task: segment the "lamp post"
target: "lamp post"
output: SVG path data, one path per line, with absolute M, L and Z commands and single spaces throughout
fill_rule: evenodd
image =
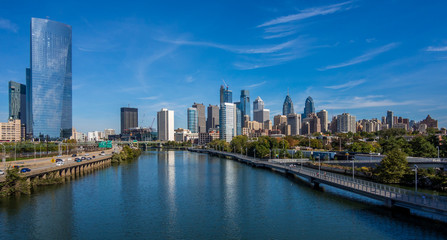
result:
M 415 175 L 415 192 L 417 192 L 417 173 L 418 167 L 415 163 L 414 167 Z
M 354 163 L 355 159 L 353 157 L 352 164 L 352 177 L 354 180 L 355 176 L 355 161 Z M 349 153 L 348 152 L 346 153 L 347 159 L 348 161 L 349 159 Z
M 438 154 L 438 161 L 440 158 L 440 151 L 439 146 L 437 146 Z
M 256 148 L 254 148 L 254 158 L 256 158 Z
M 319 174 L 318 174 L 320 178 L 321 174 L 321 166 L 320 157 L 318 154 L 317 159 L 318 157 L 319 167 Z
M 33 142 L 34 150 L 34 157 L 36 160 L 36 146 Z
M 17 142 L 15 142 L 15 162 L 16 160 L 16 154 L 17 156 L 16 151 Z
M 3 148 L 3 152 L 2 161 L 4 165 L 6 161 L 6 150 L 4 145 L 2 143 L 1 145 Z
M 270 159 L 272 159 L 272 151 L 273 150 L 269 149 L 270 155 Z
M 248 147 L 246 147 L 246 157 L 248 157 Z

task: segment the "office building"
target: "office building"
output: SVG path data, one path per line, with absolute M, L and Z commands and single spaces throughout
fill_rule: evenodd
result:
M 294 136 L 299 135 L 300 135 L 301 129 L 301 115 L 294 113 L 292 113 L 287 115 L 287 124 L 290 125 L 290 135 Z
M 107 139 L 108 139 L 109 134 L 110 135 L 114 135 L 116 134 L 114 129 L 105 129 L 104 132 L 104 138 Z
M 283 114 L 281 114 L 286 116 L 291 113 L 294 113 L 294 109 L 292 100 L 289 95 L 288 93 L 284 101 L 283 106 Z
M 270 110 L 268 109 L 264 109 L 264 101 L 258 96 L 253 103 L 253 121 L 256 121 L 262 123 L 270 119 Z
M 187 109 L 187 127 L 190 131 L 192 133 L 198 133 L 198 112 L 197 108 L 192 107 Z
M 315 109 L 314 102 L 312 98 L 312 97 L 309 96 L 306 100 L 305 103 L 304 114 L 303 118 L 307 118 L 309 114 L 314 113 L 315 113 Z
M 28 112 L 27 116 L 29 125 L 27 127 L 28 134 L 38 137 L 42 137 L 46 136 L 51 139 L 62 138 L 69 138 L 72 132 L 72 27 L 68 25 L 47 19 L 31 18 L 31 46 L 30 50 L 31 60 L 30 70 L 27 74 L 27 92 L 29 101 L 27 106 Z
M 344 113 L 342 114 L 337 116 L 337 132 L 347 133 L 349 132 L 356 133 L 356 117 L 351 115 L 348 113 Z
M 287 124 L 287 116 L 283 115 L 278 115 L 274 116 L 274 123 L 273 121 L 274 126 L 278 126 L 282 124 Z
M 138 110 L 137 108 L 123 107 L 121 109 L 121 133 L 123 133 L 126 129 L 128 130 L 129 129 L 138 127 Z
M 219 106 L 210 104 L 207 109 L 207 120 L 206 124 L 207 132 L 209 132 L 211 128 L 212 129 L 217 128 L 219 124 Z
M 221 105 L 220 112 L 220 119 L 219 117 L 220 123 L 220 139 L 222 139 L 228 142 L 231 142 L 232 138 L 237 135 L 236 134 L 237 120 L 237 116 L 236 105 L 232 103 L 224 103 Z
M 14 119 L 10 118 L 7 123 L 0 123 L 0 141 L 17 142 L 21 141 L 22 135 L 21 120 L 19 119 Z
M 232 103 L 232 91 L 228 89 L 228 85 L 225 89 L 223 85 L 221 85 L 220 92 L 220 105 L 222 105 L 224 103 Z
M 438 120 L 433 119 L 429 114 L 425 119 L 420 122 L 422 124 L 426 124 L 427 126 L 427 128 L 434 128 L 438 129 Z
M 206 123 L 205 110 L 205 106 L 202 104 L 198 103 L 194 103 L 192 106 L 192 107 L 197 109 L 197 133 L 202 133 L 207 132 Z
M 157 123 L 158 139 L 161 141 L 174 141 L 174 111 L 164 108 L 160 110 L 162 111 L 157 112 Z
M 386 123 L 388 126 L 388 128 L 392 128 L 394 123 L 394 119 L 393 112 L 391 111 L 387 111 L 386 122 Z
M 244 123 L 244 122 L 243 118 L 246 116 L 251 116 L 250 109 L 250 102 L 249 91 L 247 90 L 241 90 L 240 101 L 240 106 L 242 121 L 240 122 Z
M 306 132 L 303 132 L 303 134 L 311 134 L 321 132 L 321 122 L 317 115 L 314 113 L 310 113 L 308 116 L 308 117 L 303 120 L 303 127 L 305 122 L 306 124 L 307 122 L 306 128 Z
M 316 114 L 318 115 L 317 116 L 320 120 L 321 127 L 319 128 L 321 128 L 321 132 L 327 132 L 328 130 L 328 112 L 326 110 L 322 110 Z
M 242 133 L 242 129 L 244 122 L 243 123 L 243 118 L 241 108 L 241 103 L 239 102 L 235 102 L 237 103 L 234 103 L 236 107 L 236 135 L 241 135 Z
M 13 81 L 9 81 L 9 118 L 12 119 L 20 119 L 21 121 L 22 127 L 24 127 L 26 122 L 26 85 L 22 84 Z

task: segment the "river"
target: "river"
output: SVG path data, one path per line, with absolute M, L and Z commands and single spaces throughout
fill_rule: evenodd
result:
M 0 239 L 265 239 L 434 239 L 447 238 L 447 231 L 442 224 L 417 217 L 395 214 L 381 206 L 368 203 L 360 198 L 344 197 L 344 193 L 329 190 L 321 191 L 313 189 L 301 181 L 269 170 L 254 168 L 234 161 L 197 153 L 182 151 L 154 151 L 143 153 L 137 160 L 93 172 L 59 185 L 42 187 L 29 196 L 14 197 L 0 200 Z

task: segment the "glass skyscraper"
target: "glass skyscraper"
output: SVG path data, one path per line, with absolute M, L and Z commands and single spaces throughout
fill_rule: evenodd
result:
M 289 114 L 294 113 L 294 109 L 292 100 L 289 95 L 288 93 L 284 101 L 283 106 L 283 115 L 287 115 L 286 116 Z
M 9 85 L 9 118 L 16 119 L 20 119 L 22 125 L 26 125 L 26 86 L 23 84 L 18 83 L 10 80 Z
M 304 114 L 304 118 L 307 118 L 309 114 L 314 113 L 315 113 L 315 108 L 313 99 L 310 96 L 306 99 L 305 103 Z
M 29 122 L 33 124 L 27 128 L 34 137 L 48 137 L 52 139 L 59 138 L 70 138 L 72 130 L 72 26 L 46 19 L 31 18 L 31 45 L 30 80 L 27 84 L 27 94 L 29 94 Z
M 198 112 L 197 108 L 188 108 L 187 111 L 187 126 L 191 133 L 198 133 Z

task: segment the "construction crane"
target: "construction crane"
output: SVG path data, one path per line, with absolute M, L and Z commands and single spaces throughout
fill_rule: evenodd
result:
M 150 128 L 152 132 L 153 127 L 152 129 L 155 119 L 155 117 L 154 117 L 150 127 Z
M 229 85 L 224 81 L 226 80 L 222 79 L 223 82 L 227 90 L 229 87 Z

